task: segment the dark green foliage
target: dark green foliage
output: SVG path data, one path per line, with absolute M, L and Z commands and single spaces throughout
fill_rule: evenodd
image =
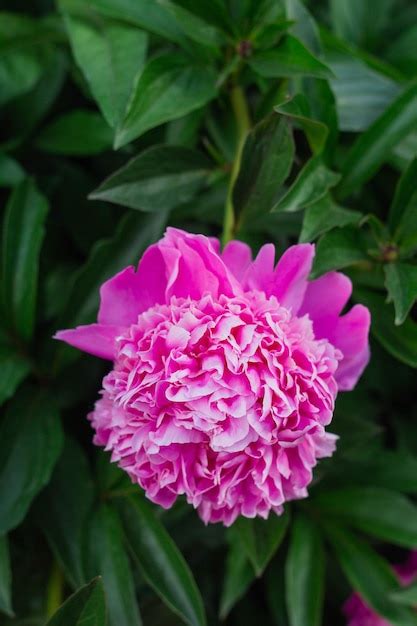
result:
M 401 589 L 390 565 L 402 561 L 410 548 L 417 548 L 417 402 L 416 398 L 417 338 L 417 8 L 413 0 L 145 0 L 0 0 L 0 219 L 0 624 L 7 626 L 142 626 L 215 625 L 340 626 L 345 623 L 340 608 L 353 587 L 384 618 L 396 626 L 417 625 L 417 584 Z M 285 514 L 264 520 L 239 519 L 230 529 L 204 525 L 186 502 L 178 502 L 169 512 L 151 504 L 104 452 L 94 447 L 86 416 L 95 402 L 107 364 L 51 340 L 55 331 L 95 320 L 101 284 L 120 269 L 137 262 L 147 246 L 159 239 L 167 224 L 226 239 L 233 236 L 248 242 L 255 253 L 264 242 L 274 242 L 279 252 L 297 241 L 317 243 L 312 277 L 340 268 L 353 279 L 353 302 L 361 302 L 372 310 L 372 361 L 356 391 L 339 397 L 330 430 L 340 436 L 335 456 L 318 463 L 308 499 L 285 505 Z

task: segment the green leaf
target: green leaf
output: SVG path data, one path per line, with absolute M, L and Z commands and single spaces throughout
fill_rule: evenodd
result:
M 200 17 L 192 11 L 197 8 L 196 3 L 185 2 L 176 0 L 158 0 L 159 4 L 167 9 L 172 15 L 175 20 L 189 38 L 199 43 L 215 48 L 220 47 L 224 42 L 224 37 L 221 31 L 213 25 L 207 23 L 204 18 Z
M 99 578 L 95 578 L 89 583 L 81 588 L 66 600 L 66 601 L 58 610 L 47 623 L 46 626 L 107 626 L 105 597 L 102 580 Z
M 320 56 L 321 50 L 321 44 L 317 25 L 311 14 L 306 7 L 302 0 L 284 0 L 284 3 L 286 11 L 286 16 L 288 20 L 293 20 L 295 23 L 291 31 L 303 42 L 305 46 L 315 54 Z
M 144 216 L 136 213 L 128 215 L 122 220 L 114 237 L 96 243 L 87 262 L 76 274 L 68 290 L 68 297 L 64 312 L 57 325 L 58 328 L 65 328 L 78 325 L 91 323 L 95 317 L 99 302 L 99 289 L 103 282 L 128 265 L 137 262 L 147 247 L 160 237 L 166 221 L 166 214 L 162 212 L 154 215 Z
M 371 607 L 380 615 L 384 617 L 394 626 L 411 626 L 417 624 L 417 615 L 413 611 L 399 605 L 391 600 L 391 594 L 399 589 L 399 583 L 393 570 L 384 559 L 374 552 L 370 546 L 346 530 L 325 522 L 326 535 L 331 543 L 344 573 L 352 587 L 360 594 L 367 604 Z
M 46 199 L 37 189 L 33 181 L 27 179 L 13 190 L 6 207 L 3 236 L 2 283 L 3 306 L 9 325 L 26 340 L 31 338 L 33 331 L 35 319 L 39 255 L 44 233 L 44 224 L 48 210 L 48 204 Z
M 22 167 L 16 160 L 9 156 L 3 153 L 0 153 L 0 187 L 12 187 L 16 185 L 22 181 L 25 177 L 25 173 Z
M 317 245 L 315 258 L 312 273 L 312 277 L 316 278 L 329 271 L 343 268 L 369 259 L 366 252 L 366 241 L 362 232 L 356 228 L 349 226 L 342 228 L 338 228 L 322 236 Z
M 39 35 L 37 27 L 37 21 L 26 16 L 15 13 L 0 12 L 0 106 L 30 90 L 40 78 L 48 56 L 48 49 L 44 46 L 39 44 Z
M 103 114 L 110 126 L 117 127 L 125 115 L 127 104 L 136 83 L 142 71 L 145 60 L 148 39 L 146 33 L 134 26 L 102 17 L 93 13 L 91 19 L 83 19 L 70 15 L 66 15 L 66 23 L 74 56 L 90 87 L 93 95 Z
M 356 299 L 370 309 L 372 319 L 371 332 L 386 350 L 396 358 L 405 363 L 411 367 L 417 368 L 417 325 L 408 318 L 401 326 L 397 326 L 393 325 L 394 313 L 392 305 L 387 304 L 383 295 L 370 290 L 360 289 L 355 289 Z
M 166 122 L 183 116 L 192 111 L 201 107 L 215 97 L 216 93 L 215 83 L 216 77 L 211 68 L 194 65 L 191 59 L 177 52 L 173 55 L 165 54 L 151 60 L 146 66 L 137 83 L 126 114 L 116 134 L 115 147 L 118 148 L 138 137 L 148 130 Z
M 225 619 L 233 607 L 245 593 L 255 578 L 254 569 L 246 554 L 246 550 L 242 549 L 242 544 L 239 532 L 235 532 L 234 525 L 229 532 L 229 546 L 226 560 L 225 573 L 220 602 L 219 615 L 221 620 Z
M 260 577 L 281 543 L 285 536 L 290 517 L 289 513 L 287 512 L 279 516 L 271 513 L 266 521 L 258 518 L 252 519 L 241 517 L 236 521 L 234 526 L 240 538 L 241 544 L 241 550 L 246 553 L 252 564 L 257 576 Z
M 328 169 L 325 165 L 320 157 L 312 157 L 301 170 L 294 182 L 285 194 L 272 209 L 272 212 L 294 212 L 315 203 L 325 196 L 328 190 L 332 187 L 336 185 L 340 178 L 340 175 Z
M 368 40 L 373 41 L 384 29 L 389 23 L 390 19 L 394 17 L 391 13 L 395 0 L 382 0 L 378 6 L 378 10 L 376 13 L 372 4 L 358 0 L 331 0 L 330 5 L 332 22 L 335 33 L 342 38 L 359 46 L 367 44 Z
M 200 153 L 191 149 L 166 145 L 151 147 L 130 161 L 104 181 L 89 197 L 93 199 L 100 199 L 148 212 L 155 212 L 171 209 L 190 200 L 207 180 L 210 169 L 210 162 Z
M 19 393 L 9 405 L 0 425 L 0 488 L 2 496 L 0 503 L 0 535 L 20 524 L 35 496 L 48 482 L 62 447 L 62 432 L 60 420 L 52 397 L 46 393 L 27 388 Z
M 397 262 L 384 265 L 385 277 L 385 284 L 391 301 L 393 301 L 395 310 L 395 324 L 399 325 L 403 323 L 417 298 L 417 266 L 406 263 Z
M 401 231 L 402 220 L 406 216 L 408 208 L 412 200 L 416 198 L 416 189 L 417 165 L 417 157 L 412 159 L 400 179 L 397 185 L 392 203 L 389 210 L 388 225 L 392 233 L 396 233 L 397 231 Z
M 234 32 L 234 27 L 227 10 L 225 0 L 199 0 L 198 3 L 193 0 L 170 0 L 170 2 L 188 13 L 195 15 L 203 23 L 205 23 L 206 28 L 210 25 L 226 32 L 229 31 Z M 161 5 L 165 6 L 165 0 L 157 0 Z
M 109 505 L 103 504 L 95 512 L 90 523 L 89 541 L 90 557 L 91 561 L 89 569 L 102 576 L 103 584 L 106 595 L 109 619 L 109 623 L 114 626 L 140 626 L 142 622 L 140 616 L 135 595 L 135 589 L 130 564 L 125 550 L 122 526 L 116 512 Z
M 0 539 L 0 611 L 13 618 L 13 613 L 11 601 L 11 573 L 9 552 L 7 536 L 1 536 Z
M 0 366 L 2 374 L 0 380 L 0 405 L 13 395 L 18 387 L 28 374 L 31 368 L 30 362 L 27 356 L 21 353 L 4 332 L 0 331 Z
M 305 96 L 297 93 L 294 97 L 286 101 L 275 106 L 274 111 L 291 119 L 291 121 L 299 125 L 304 132 L 306 136 L 312 151 L 315 155 L 323 151 L 328 135 L 328 129 L 325 124 L 317 120 L 312 119 L 310 115 L 309 105 Z
M 407 606 L 414 607 L 417 605 L 417 581 L 413 581 L 410 585 L 399 590 L 395 591 L 390 595 L 393 601 Z
M 363 216 L 360 212 L 344 208 L 335 203 L 331 197 L 328 195 L 323 197 L 312 205 L 307 208 L 304 216 L 300 238 L 300 242 L 309 242 L 337 227 L 341 228 L 347 226 L 359 223 Z
M 126 497 L 118 502 L 128 543 L 147 581 L 170 608 L 179 615 L 182 620 L 191 626 L 201 626 L 206 624 L 204 609 L 201 597 L 191 572 L 181 554 L 154 513 L 151 505 L 143 498 Z
M 343 178 L 339 186 L 338 193 L 341 198 L 347 197 L 359 188 L 375 173 L 394 147 L 413 129 L 417 122 L 417 85 L 413 84 L 404 90 L 401 94 L 372 125 L 369 129 L 358 138 L 348 153 L 343 169 Z
M 50 482 L 37 501 L 35 511 L 37 521 L 45 535 L 57 560 L 65 573 L 67 579 L 73 588 L 83 585 L 87 580 L 84 565 L 86 526 L 93 505 L 94 493 L 93 483 L 87 459 L 81 448 L 74 440 L 67 437 L 63 452 L 56 466 Z
M 269 50 L 264 50 L 256 52 L 249 58 L 248 63 L 257 73 L 266 78 L 282 77 L 309 76 L 326 79 L 332 77 L 332 72 L 325 64 L 320 61 L 296 38 L 290 35 L 286 35 L 277 47 Z
M 319 626 L 322 622 L 322 607 L 324 595 L 324 567 L 325 563 L 324 550 L 321 537 L 315 525 L 305 516 L 298 515 L 293 523 L 288 554 L 285 566 L 287 608 L 290 626 Z
M 256 125 L 248 135 L 243 150 L 241 165 L 239 173 L 233 189 L 233 204 L 237 215 L 244 222 L 264 213 L 269 212 L 273 205 L 278 191 L 290 172 L 294 154 L 294 144 L 290 128 L 285 117 L 273 113 Z
M 85 156 L 98 154 L 110 148 L 112 144 L 112 132 L 111 130 L 100 114 L 88 110 L 75 109 L 59 117 L 53 121 L 40 132 L 36 139 L 35 144 L 39 149 L 54 154 L 58 154 L 74 156 Z
M 352 487 L 339 489 L 334 491 L 328 490 L 313 499 L 314 504 L 327 516 L 334 516 L 342 523 L 351 525 L 362 531 L 394 544 L 406 547 L 417 547 L 417 507 L 404 496 L 394 491 L 375 487 Z

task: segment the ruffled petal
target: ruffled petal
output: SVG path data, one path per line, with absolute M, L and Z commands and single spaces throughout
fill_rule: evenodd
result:
M 273 285 L 268 295 L 275 295 L 281 305 L 292 310 L 293 315 L 298 312 L 303 301 L 308 284 L 307 280 L 311 270 L 314 254 L 314 244 L 298 244 L 287 249 L 280 259 L 275 269 Z
M 252 253 L 250 247 L 246 244 L 237 240 L 233 240 L 226 244 L 221 256 L 222 256 L 223 261 L 228 268 L 239 281 L 243 279 L 245 273 L 252 261 Z
M 357 304 L 348 313 L 338 319 L 337 323 L 329 333 L 327 338 L 336 348 L 340 349 L 343 354 L 343 359 L 339 364 L 335 377 L 340 390 L 349 390 L 353 389 L 366 366 L 369 360 L 370 355 L 368 339 L 371 318 L 369 310 L 365 306 Z
M 308 314 L 313 323 L 315 337 L 319 339 L 324 338 L 328 338 L 328 334 L 338 322 L 338 318 L 343 308 L 349 299 L 352 291 L 352 285 L 350 279 L 342 273 L 334 272 L 330 272 L 308 283 L 303 302 L 298 313 L 301 316 Z
M 114 360 L 116 351 L 116 338 L 126 332 L 126 328 L 122 326 L 117 326 L 98 324 L 90 324 L 92 325 L 80 326 L 74 329 L 58 331 L 53 338 L 63 341 L 76 348 L 88 353 L 104 359 Z

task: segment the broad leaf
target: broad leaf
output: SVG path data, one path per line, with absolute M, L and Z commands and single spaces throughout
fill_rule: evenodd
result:
M 273 212 L 291 212 L 299 210 L 317 202 L 324 196 L 330 188 L 336 185 L 340 178 L 340 175 L 328 169 L 325 165 L 320 157 L 312 157 L 302 169 L 294 182 L 285 194 L 275 205 L 272 209 Z
M 249 134 L 244 145 L 240 170 L 233 189 L 233 205 L 240 222 L 245 222 L 271 210 L 277 193 L 290 172 L 294 154 L 294 145 L 291 130 L 285 117 L 274 114 L 259 123 Z
M 372 4 L 360 0 L 331 0 L 330 5 L 332 22 L 335 32 L 344 39 L 353 43 L 359 46 L 364 46 L 370 39 L 372 43 L 377 36 L 381 34 L 394 15 L 390 14 L 395 3 L 395 0 L 381 0 L 376 12 Z
M 46 198 L 38 191 L 31 179 L 27 179 L 13 190 L 6 207 L 3 234 L 2 292 L 5 314 L 9 324 L 23 339 L 27 340 L 31 338 L 34 326 L 36 304 L 39 256 L 44 233 L 44 224 L 48 210 L 48 204 Z
M 366 182 L 378 169 L 387 158 L 390 152 L 415 126 L 417 122 L 417 85 L 413 84 L 404 90 L 401 94 L 372 125 L 369 129 L 358 138 L 348 153 L 343 169 L 343 177 L 338 190 L 339 196 L 343 198 L 348 196 Z
M 106 595 L 109 620 L 110 626 L 138 626 L 142 624 L 135 595 L 134 583 L 130 565 L 125 548 L 122 526 L 116 512 L 109 505 L 103 504 L 95 512 L 90 522 L 89 535 L 89 571 L 96 575 L 102 576 L 103 584 Z
M 362 531 L 394 544 L 406 547 L 417 547 L 417 507 L 404 496 L 394 491 L 373 487 L 353 487 L 331 491 L 327 491 L 314 498 L 314 504 L 327 516 L 336 516 L 340 522 L 349 524 Z
M 413 581 L 410 585 L 394 592 L 391 595 L 392 600 L 401 604 L 408 606 L 415 607 L 417 604 L 417 581 Z
M 366 241 L 362 232 L 353 227 L 347 226 L 343 228 L 338 228 L 322 236 L 317 245 L 312 274 L 315 278 L 331 270 L 341 269 L 348 266 L 364 261 L 368 260 L 366 249 Z
M 13 344 L 12 340 L 8 338 L 6 334 L 0 331 L 0 368 L 2 374 L 0 380 L 0 404 L 12 396 L 21 382 L 25 379 L 31 368 L 29 359 L 25 355 L 21 354 L 17 346 Z
M 74 589 L 87 582 L 84 564 L 84 556 L 86 544 L 86 524 L 92 508 L 94 497 L 94 488 L 88 462 L 82 450 L 76 442 L 71 439 L 67 438 L 62 455 L 57 464 L 48 487 L 44 491 L 36 504 L 36 518 L 50 545 L 56 558 L 63 570 L 69 583 Z
M 401 361 L 412 367 L 417 367 L 417 325 L 409 318 L 400 326 L 393 325 L 394 313 L 392 305 L 387 304 L 383 295 L 373 291 L 362 289 L 355 289 L 356 299 L 370 309 L 372 318 L 371 331 L 388 352 Z
M 391 594 L 399 589 L 399 583 L 393 569 L 367 544 L 346 530 L 325 522 L 326 535 L 331 542 L 336 555 L 347 579 L 354 589 L 360 594 L 367 604 L 394 626 L 412 626 L 417 624 L 417 614 L 412 610 L 401 606 L 391 599 Z
M 165 54 L 151 60 L 146 66 L 137 83 L 126 114 L 116 134 L 115 147 L 118 148 L 138 137 L 148 130 L 163 123 L 183 116 L 192 111 L 201 107 L 215 97 L 216 93 L 215 82 L 216 78 L 214 73 L 210 68 L 194 65 L 191 59 L 179 53 L 174 54 Z
M 11 573 L 9 552 L 7 536 L 0 536 L 0 611 L 11 617 L 13 616 L 11 601 Z
M 393 234 L 401 227 L 401 222 L 412 199 L 416 197 L 417 160 L 417 157 L 412 160 L 411 161 L 401 177 L 397 185 L 392 203 L 389 211 L 388 224 L 390 229 Z
M 158 0 L 159 4 L 164 7 L 172 14 L 174 22 L 177 22 L 187 36 L 198 43 L 204 44 L 215 49 L 220 47 L 221 44 L 224 43 L 224 35 L 217 27 L 209 23 L 202 17 L 198 16 L 198 4 L 189 1 L 167 0 Z M 197 8 L 197 13 L 192 12 Z M 209 9 L 208 16 L 211 13 Z
M 271 513 L 266 521 L 258 518 L 252 519 L 241 517 L 235 522 L 236 531 L 240 537 L 241 549 L 247 556 L 251 562 L 257 576 L 261 576 L 263 572 L 284 538 L 286 533 L 290 517 L 289 512 L 279 516 Z
M 219 615 L 221 620 L 225 619 L 233 607 L 245 593 L 255 578 L 254 569 L 247 555 L 246 550 L 242 549 L 242 545 L 240 533 L 236 531 L 234 526 L 229 530 L 229 546 L 226 560 L 225 573 L 220 602 Z
M 36 139 L 36 146 L 41 150 L 55 154 L 78 156 L 85 156 L 97 154 L 112 147 L 112 132 L 108 125 L 100 114 L 86 110 L 78 109 L 73 109 L 72 111 L 59 117 L 53 121 L 40 132 Z
M 122 22 L 104 18 L 94 13 L 91 19 L 83 19 L 76 16 L 67 15 L 66 22 L 74 57 L 90 86 L 92 93 L 110 126 L 117 127 L 124 116 L 129 98 L 143 68 L 147 46 L 147 34 L 136 27 Z
M 102 580 L 100 578 L 96 578 L 80 589 L 66 600 L 66 601 L 52 617 L 45 626 L 107 626 L 105 597 Z
M 19 163 L 11 157 L 3 153 L 0 153 L 0 187 L 12 187 L 21 182 L 25 178 L 25 173 L 23 169 Z
M 309 242 L 337 227 L 341 228 L 345 226 L 356 224 L 364 217 L 360 212 L 344 208 L 335 203 L 329 195 L 323 197 L 315 203 L 308 207 L 305 212 L 300 237 L 300 242 Z
M 311 53 L 298 39 L 288 34 L 278 45 L 272 49 L 256 52 L 249 60 L 249 64 L 257 73 L 266 78 L 280 77 L 311 76 L 318 78 L 328 78 L 332 76 L 331 70 Z
M 199 152 L 185 148 L 163 145 L 150 148 L 134 158 L 104 181 L 89 197 L 93 199 L 100 199 L 148 212 L 157 212 L 171 209 L 190 200 L 206 181 L 210 170 L 210 162 Z
M 48 482 L 62 446 L 62 433 L 60 419 L 51 396 L 42 391 L 27 388 L 25 391 L 21 391 L 9 405 L 0 425 L 0 489 L 2 496 L 0 502 L 0 535 L 15 527 L 23 520 L 30 505 L 37 494 Z
M 417 298 L 417 266 L 406 263 L 397 262 L 386 264 L 384 268 L 385 272 L 385 283 L 390 299 L 393 301 L 395 310 L 395 322 L 398 326 L 403 323 Z
M 312 151 L 315 154 L 321 153 L 325 146 L 328 135 L 328 129 L 326 125 L 320 121 L 312 119 L 310 112 L 308 101 L 303 94 L 296 94 L 293 98 L 279 104 L 274 107 L 274 111 L 289 118 L 292 122 L 301 127 L 306 136 Z
M 304 44 L 307 48 L 317 55 L 320 55 L 321 51 L 321 44 L 317 25 L 315 21 L 302 0 L 284 0 L 284 4 L 286 11 L 286 16 L 288 20 L 294 21 L 294 25 L 291 30 Z
M 201 597 L 191 572 L 181 554 L 154 513 L 151 504 L 141 497 L 136 498 L 128 497 L 116 501 L 120 510 L 127 539 L 132 552 L 147 581 L 170 608 L 180 616 L 183 621 L 191 626 L 202 626 L 206 624 L 204 609 Z
M 293 523 L 288 554 L 285 566 L 286 590 L 287 609 L 290 626 L 319 626 L 322 622 L 322 607 L 324 595 L 324 568 L 325 560 L 322 539 L 315 525 L 306 517 L 298 515 Z

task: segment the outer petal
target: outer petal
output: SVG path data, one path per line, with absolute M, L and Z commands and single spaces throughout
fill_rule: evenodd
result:
M 369 310 L 365 306 L 357 304 L 347 314 L 339 318 L 338 322 L 328 334 L 329 341 L 336 347 L 342 351 L 344 357 L 337 370 L 335 377 L 340 390 L 351 390 L 356 384 L 360 376 L 368 363 L 370 354 L 369 349 L 368 338 L 371 318 Z
M 299 244 L 288 248 L 279 260 L 274 273 L 274 282 L 269 295 L 275 295 L 281 305 L 291 309 L 294 315 L 298 312 L 304 298 L 308 283 L 307 282 L 308 277 L 311 270 L 314 253 L 314 245 L 310 244 Z
M 338 322 L 338 318 L 343 308 L 349 299 L 352 289 L 351 281 L 348 277 L 341 273 L 335 272 L 330 272 L 313 281 L 309 282 L 305 293 L 304 300 L 298 314 L 301 316 L 307 314 L 313 322 L 315 337 L 319 339 L 324 338 L 328 338 L 328 334 L 335 326 Z
M 246 244 L 240 241 L 234 240 L 226 244 L 221 256 L 225 264 L 228 268 L 240 282 L 243 278 L 245 273 L 252 261 L 252 255 L 250 247 Z
M 99 324 L 90 324 L 92 325 L 80 326 L 74 329 L 58 331 L 54 336 L 54 338 L 65 342 L 74 347 L 104 359 L 114 360 L 116 348 L 115 343 L 116 338 L 126 330 L 124 326 L 114 326 Z
M 245 289 L 255 289 L 260 291 L 264 291 L 267 295 L 271 295 L 270 293 L 274 275 L 275 247 L 273 244 L 266 244 L 261 247 L 255 260 L 250 265 L 247 270 L 243 279 L 243 285 Z

